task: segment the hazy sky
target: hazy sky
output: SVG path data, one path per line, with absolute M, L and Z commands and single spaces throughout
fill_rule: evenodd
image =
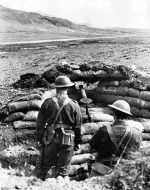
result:
M 0 5 L 8 7 L 13 9 L 17 9 L 27 11 L 38 12 L 42 12 L 54 16 L 67 19 L 74 22 L 78 23 L 87 24 L 93 27 L 98 27 L 102 28 L 107 27 L 117 27 L 140 28 L 150 28 L 150 0 L 0 0 Z

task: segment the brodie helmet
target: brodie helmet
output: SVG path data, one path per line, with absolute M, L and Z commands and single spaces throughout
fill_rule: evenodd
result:
M 130 106 L 126 101 L 122 100 L 118 100 L 116 101 L 111 105 L 108 106 L 110 107 L 117 110 L 125 113 L 129 115 L 132 115 L 131 112 Z
M 55 81 L 54 86 L 54 87 L 58 88 L 69 87 L 74 86 L 74 82 L 73 84 L 67 76 L 58 76 Z

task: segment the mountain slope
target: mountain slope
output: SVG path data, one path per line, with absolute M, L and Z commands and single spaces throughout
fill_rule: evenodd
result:
M 102 29 L 92 28 L 85 25 L 78 25 L 73 23 L 66 19 L 58 18 L 49 16 L 42 14 L 22 11 L 20 10 L 15 10 L 1 6 L 0 7 L 0 42 L 24 41 L 43 40 L 69 38 L 77 38 L 82 37 L 80 38 L 91 37 L 106 37 L 131 35 L 135 35 L 135 31 L 126 30 L 120 29 L 122 30 L 116 29 Z

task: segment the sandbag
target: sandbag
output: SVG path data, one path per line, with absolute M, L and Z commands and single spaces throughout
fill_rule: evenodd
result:
M 11 122 L 19 120 L 22 120 L 25 116 L 25 114 L 21 112 L 14 112 L 16 113 L 11 113 L 10 115 L 5 118 L 4 122 L 8 123 Z
M 89 107 L 88 110 L 90 114 L 97 113 L 110 114 L 110 115 L 113 114 L 112 110 L 108 107 Z M 80 107 L 81 109 L 81 113 L 84 114 L 86 113 L 86 108 L 84 107 Z
M 24 101 L 16 102 L 12 102 L 8 104 L 8 108 L 10 113 L 15 112 L 21 111 L 24 110 L 30 110 L 34 109 L 39 110 L 42 104 L 42 101 L 40 100 L 32 100 L 28 101 Z
M 101 113 L 108 114 L 112 115 L 113 113 L 112 109 L 111 109 L 108 107 L 96 107 L 94 108 L 93 106 L 92 108 L 88 108 L 89 112 L 89 113 L 93 114 L 91 113 Z
M 105 94 L 105 91 L 106 87 L 104 86 L 100 86 L 96 88 L 95 91 L 97 93 L 101 94 Z
M 128 96 L 129 96 L 133 97 L 138 98 L 140 93 L 139 90 L 133 88 L 129 88 L 128 91 Z
M 13 124 L 14 128 L 22 129 L 23 128 L 36 128 L 36 122 L 34 121 L 23 121 L 19 120 L 21 121 L 14 121 Z
M 75 164 L 77 165 L 70 165 L 69 176 L 77 175 L 79 172 L 78 170 L 81 168 L 81 165 L 77 164 L 79 165 Z
M 130 106 L 136 107 L 142 109 L 140 108 L 144 108 L 146 103 L 145 101 L 137 98 L 131 97 L 129 97 L 125 96 L 124 99 L 126 101 L 130 104 Z
M 149 111 L 146 109 L 140 109 L 137 115 L 141 117 L 143 117 L 150 118 L 150 111 Z
M 79 70 L 75 70 L 69 77 L 71 81 L 80 81 L 81 79 L 81 71 Z
M 131 114 L 134 116 L 138 116 L 139 108 L 138 108 L 131 106 Z
M 97 123 L 83 123 L 83 130 L 84 128 L 83 134 L 94 134 L 97 130 L 98 132 L 99 127 L 98 127 Z
M 115 87 L 106 87 L 104 93 L 107 94 L 112 95 L 116 95 L 117 91 L 117 88 Z
M 83 135 L 82 140 L 82 144 L 86 143 L 90 143 L 89 142 L 91 139 L 93 135 L 89 134 L 85 135 L 87 134 Z
M 120 88 L 119 86 L 116 92 L 117 95 L 123 96 L 127 96 L 128 94 L 128 87 L 124 87 L 120 86 Z
M 146 121 L 142 122 L 144 129 L 144 133 L 150 133 L 150 120 L 148 121 Z
M 88 161 L 93 159 L 93 155 L 89 153 L 85 153 L 87 154 L 83 154 L 75 155 L 73 156 L 71 161 L 71 165 L 76 164 L 78 164 L 87 163 Z
M 118 87 L 119 85 L 119 81 L 111 81 L 109 82 L 100 82 L 98 83 L 98 87 L 102 86 L 105 87 Z
M 139 97 L 140 99 L 150 102 L 150 91 L 141 91 Z
M 98 70 L 100 71 L 95 72 L 95 77 L 98 79 L 104 78 L 108 78 L 109 76 L 109 75 L 106 71 L 102 70 Z
M 87 144 L 81 144 L 80 148 L 76 151 L 75 150 L 75 155 L 79 154 L 90 153 L 91 150 L 90 147 L 89 143 L 85 143 Z
M 33 111 L 28 111 L 25 116 L 23 120 L 28 121 L 36 121 L 38 116 L 39 111 L 31 110 Z
M 142 133 L 142 138 L 143 142 L 145 139 L 146 141 L 150 141 L 150 133 Z
M 99 122 L 95 123 L 96 122 L 87 123 L 83 123 L 83 127 L 84 131 L 83 129 L 83 135 L 90 135 L 88 134 L 92 135 L 95 134 L 98 130 L 98 129 L 104 125 L 109 124 L 111 124 L 111 122 L 105 122 L 107 121 L 103 122 Z
M 50 89 L 52 90 L 45 91 L 42 96 L 42 98 L 43 100 L 54 97 L 55 95 L 56 97 L 56 89 Z
M 145 101 L 145 103 L 144 108 L 150 110 L 150 102 Z
M 37 99 L 38 100 L 42 100 L 42 96 L 39 94 L 28 94 L 30 95 L 26 95 L 21 97 L 18 97 L 14 100 L 17 101 L 27 101 Z
M 94 79 L 95 72 L 90 70 L 91 71 L 85 71 L 81 73 L 81 80 L 84 81 L 92 81 L 90 80 Z
M 118 100 L 124 100 L 124 97 L 120 96 L 110 95 L 104 94 L 100 94 L 97 93 L 93 94 L 93 99 L 92 97 L 93 101 L 93 102 L 98 103 L 112 104 L 113 103 Z
M 121 80 L 125 80 L 126 79 L 125 75 L 121 72 L 117 70 L 112 74 L 109 76 L 114 80 L 115 79 L 119 81 Z
M 98 122 L 102 121 L 109 122 L 114 122 L 114 117 L 112 115 L 100 113 L 92 113 L 94 114 L 90 114 L 91 120 L 91 122 Z

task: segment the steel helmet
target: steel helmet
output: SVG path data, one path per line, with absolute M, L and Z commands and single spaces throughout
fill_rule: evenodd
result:
M 129 112 L 131 111 L 130 106 L 126 101 L 122 100 L 118 100 L 116 101 L 111 105 L 108 106 L 110 107 L 117 110 L 125 113 L 129 115 L 133 115 Z
M 66 87 L 70 87 L 74 85 L 74 82 L 73 84 L 67 76 L 58 76 L 55 81 L 54 86 L 54 87 L 59 88 Z

